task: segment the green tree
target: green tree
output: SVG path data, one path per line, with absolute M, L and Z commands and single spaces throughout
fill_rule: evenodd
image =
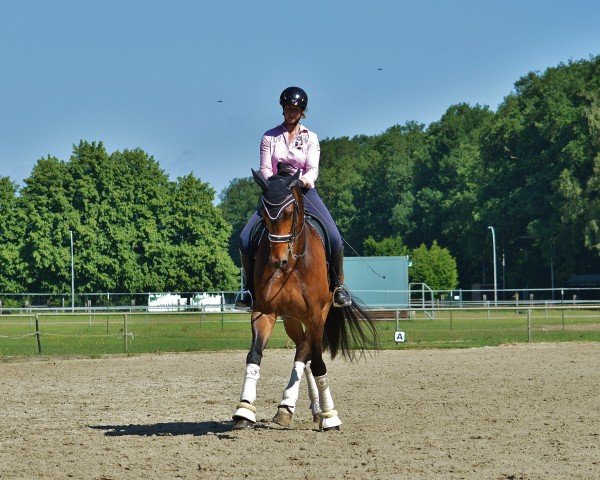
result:
M 0 177 L 0 263 L 2 267 L 0 271 L 0 292 L 22 292 L 27 282 L 27 265 L 21 254 L 24 238 L 25 223 L 23 219 L 22 212 L 19 208 L 17 193 L 18 187 L 7 177 Z
M 220 194 L 220 202 L 218 207 L 222 214 L 224 219 L 231 225 L 231 234 L 228 241 L 228 251 L 231 258 L 240 266 L 239 247 L 239 235 L 256 209 L 258 205 L 261 190 L 252 177 L 245 178 L 234 178 L 229 184 Z
M 390 237 L 385 238 L 380 241 L 376 241 L 371 235 L 365 240 L 364 247 L 364 254 L 368 256 L 404 256 L 409 254 L 409 250 L 400 236 Z
M 27 276 L 28 282 L 24 287 L 29 291 L 58 293 L 70 290 L 70 231 L 79 223 L 79 217 L 71 202 L 68 192 L 73 180 L 66 164 L 54 157 L 49 156 L 39 160 L 28 177 L 22 190 L 20 200 L 25 222 L 24 236 L 21 251 L 21 255 L 28 268 Z
M 465 280 L 471 277 L 476 265 L 472 260 L 471 250 L 477 249 L 480 244 L 477 240 L 481 225 L 476 220 L 478 186 L 481 173 L 481 139 L 494 118 L 494 114 L 486 107 L 459 104 L 450 107 L 438 122 L 433 123 L 427 128 L 428 145 L 426 157 L 415 165 L 415 175 L 414 208 L 412 214 L 413 229 L 407 237 L 412 246 L 437 240 L 455 252 L 458 258 L 459 268 Z
M 430 249 L 424 244 L 413 250 L 410 256 L 412 260 L 412 266 L 409 271 L 409 275 L 411 283 L 425 283 L 434 290 L 450 290 L 455 289 L 458 285 L 458 275 L 456 261 L 447 248 L 440 247 L 434 240 Z
M 481 194 L 481 218 L 497 226 L 498 237 L 505 238 L 507 256 L 512 261 L 515 283 L 527 278 L 535 286 L 549 286 L 551 263 L 559 282 L 563 282 L 573 273 L 595 272 L 600 266 L 598 254 L 592 254 L 597 218 L 592 216 L 596 206 L 595 180 L 595 165 L 598 152 L 598 128 L 600 88 L 600 56 L 586 61 L 571 62 L 547 69 L 543 74 L 530 73 L 515 83 L 515 93 L 508 97 L 498 110 L 497 118 L 486 139 Z M 531 239 L 525 245 L 522 239 Z
M 171 213 L 168 217 L 167 228 L 170 237 L 168 242 L 171 261 L 168 266 L 169 278 L 167 289 L 174 289 L 178 286 L 186 285 L 191 290 L 208 290 L 235 289 L 238 285 L 238 271 L 227 251 L 231 227 L 217 208 L 212 205 L 214 190 L 207 184 L 190 174 L 180 178 L 173 187 L 170 204 Z
M 29 291 L 65 292 L 70 288 L 70 252 L 69 231 L 73 231 L 75 250 L 76 291 L 85 292 L 115 291 L 134 292 L 175 290 L 180 291 L 215 290 L 233 288 L 237 283 L 237 271 L 226 250 L 230 227 L 213 204 L 214 189 L 190 175 L 171 182 L 153 158 L 140 149 L 117 151 L 109 155 L 102 144 L 83 141 L 73 149 L 73 154 L 67 163 L 50 157 L 38 161 L 22 192 L 20 199 L 26 226 L 21 254 L 28 266 L 30 282 L 26 286 Z

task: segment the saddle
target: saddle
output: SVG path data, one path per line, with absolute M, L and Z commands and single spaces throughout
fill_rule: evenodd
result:
M 331 245 L 325 227 L 319 219 L 305 211 L 305 225 L 314 230 L 320 238 L 325 250 L 327 263 L 330 264 L 331 252 Z M 254 256 L 258 249 L 258 247 L 263 236 L 266 232 L 266 228 L 263 219 L 254 226 L 251 232 L 250 237 L 251 242 L 250 243 L 252 255 Z

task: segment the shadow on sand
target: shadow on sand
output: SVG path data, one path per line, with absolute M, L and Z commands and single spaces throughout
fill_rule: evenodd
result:
M 229 438 L 229 436 L 223 434 L 232 430 L 233 422 L 229 421 L 223 422 L 173 422 L 149 424 L 107 425 L 90 425 L 89 428 L 104 431 L 106 436 L 169 436 L 190 435 L 194 436 L 211 435 L 216 435 L 222 438 Z
M 240 431 L 233 428 L 233 421 L 226 421 L 220 422 L 208 421 L 206 422 L 174 422 L 150 424 L 106 425 L 88 425 L 90 429 L 105 431 L 104 436 L 170 436 L 189 435 L 193 436 L 214 435 L 221 439 L 232 439 L 237 437 L 228 435 L 226 433 Z M 250 430 L 283 430 L 287 429 L 277 425 L 268 423 L 257 423 Z

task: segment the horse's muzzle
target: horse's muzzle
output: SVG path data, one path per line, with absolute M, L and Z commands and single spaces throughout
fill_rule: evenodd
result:
M 282 270 L 286 268 L 289 262 L 287 256 L 284 258 L 279 258 L 271 257 L 271 262 L 274 268 L 276 269 L 280 269 Z

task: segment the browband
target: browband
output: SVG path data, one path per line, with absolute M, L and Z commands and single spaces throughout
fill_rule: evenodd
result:
M 290 194 L 281 202 L 276 204 L 268 202 L 262 195 L 261 197 L 261 201 L 270 219 L 273 220 L 277 219 L 283 210 L 285 208 L 289 205 L 295 201 L 294 195 Z M 275 211 L 277 213 L 271 213 Z

